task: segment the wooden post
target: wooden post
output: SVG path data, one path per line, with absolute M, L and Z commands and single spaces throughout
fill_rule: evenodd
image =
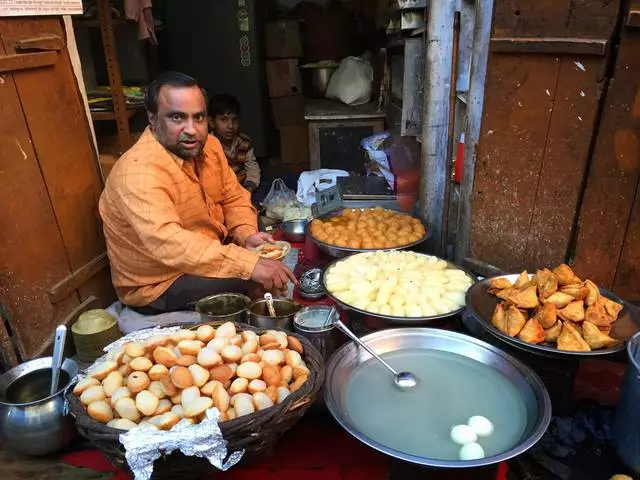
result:
M 102 41 L 112 98 L 113 113 L 117 128 L 119 144 L 122 153 L 129 148 L 131 141 L 129 122 L 126 104 L 123 92 L 121 75 L 117 52 L 110 1 L 108 0 L 98 0 L 98 17 Z
M 431 1 L 428 13 L 426 40 L 425 84 L 422 133 L 420 199 L 420 212 L 432 233 L 434 251 L 435 255 L 444 255 L 446 248 L 446 223 L 448 207 L 448 192 L 450 180 L 450 161 L 448 153 L 448 147 L 451 77 L 453 58 L 453 31 L 456 2 L 452 0 Z
M 480 137 L 486 75 L 493 14 L 493 0 L 479 0 L 476 4 L 476 14 L 470 74 L 470 82 L 467 106 L 467 121 L 462 178 L 460 189 L 460 211 L 457 228 L 455 258 L 456 262 L 462 262 L 467 256 L 470 239 L 471 217 L 471 206 L 477 145 Z

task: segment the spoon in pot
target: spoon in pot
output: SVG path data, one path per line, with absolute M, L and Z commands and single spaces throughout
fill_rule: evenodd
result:
M 67 328 L 63 325 L 61 325 L 56 328 L 55 334 L 53 355 L 51 369 L 52 367 L 52 378 L 51 382 L 50 395 L 53 395 L 57 392 L 61 367 L 63 362 L 63 357 Z
M 272 294 L 267 292 L 268 293 L 265 293 L 264 297 L 268 311 L 270 316 L 274 318 L 276 317 L 276 314 L 274 306 Z
M 394 375 L 394 384 L 401 390 L 408 391 L 416 387 L 418 383 L 418 381 L 414 374 L 410 372 L 399 372 L 392 367 L 369 347 L 369 346 L 357 337 L 351 330 L 347 328 L 341 320 L 337 319 L 332 322 L 337 328 L 347 335 L 350 339 L 363 348 L 385 367 L 388 370 Z

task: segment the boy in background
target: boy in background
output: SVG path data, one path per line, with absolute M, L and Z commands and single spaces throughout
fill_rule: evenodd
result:
M 210 99 L 208 109 L 210 132 L 216 136 L 221 143 L 228 162 L 230 166 L 236 174 L 239 182 L 245 189 L 252 193 L 256 190 L 260 183 L 261 174 L 259 165 L 256 160 L 250 137 L 239 132 L 240 105 L 236 97 L 226 94 L 220 94 L 214 96 Z

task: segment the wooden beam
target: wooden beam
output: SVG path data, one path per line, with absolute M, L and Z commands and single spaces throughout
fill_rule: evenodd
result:
M 16 366 L 20 363 L 17 355 L 17 351 L 8 332 L 6 322 L 0 311 L 0 366 L 5 371 L 10 369 Z
M 492 53 L 535 53 L 552 54 L 593 55 L 602 56 L 606 54 L 609 43 L 607 39 L 569 38 L 541 37 L 491 37 L 490 49 Z
M 122 81 L 116 45 L 114 30 L 114 19 L 112 18 L 111 5 L 110 0 L 97 0 L 98 12 L 98 17 L 110 88 L 112 96 L 112 103 L 117 129 L 121 152 L 122 153 L 130 147 L 131 141 L 131 136 L 126 104 L 122 87 Z
M 627 16 L 626 25 L 629 27 L 640 28 L 640 2 L 636 2 L 631 8 Z
M 58 54 L 55 52 L 38 52 L 34 53 L 14 54 L 12 55 L 0 56 L 0 73 L 11 72 L 22 70 L 44 67 L 52 66 L 58 61 Z
M 108 259 L 106 251 L 79 269 L 75 271 L 53 287 L 48 293 L 51 304 L 56 304 L 61 302 L 92 277 L 100 271 L 108 266 Z
M 15 42 L 14 47 L 16 51 L 32 50 L 49 51 L 61 51 L 65 46 L 64 39 L 58 35 L 52 34 L 47 35 L 42 35 L 30 38 L 22 39 Z

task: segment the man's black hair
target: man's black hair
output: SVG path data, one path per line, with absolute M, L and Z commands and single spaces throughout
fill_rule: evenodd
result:
M 213 118 L 218 115 L 233 114 L 240 116 L 240 105 L 238 100 L 235 96 L 228 94 L 217 94 L 210 99 L 208 107 L 208 114 Z
M 148 85 L 145 95 L 145 107 L 151 114 L 157 114 L 158 110 L 158 99 L 160 90 L 163 86 L 180 87 L 199 87 L 204 95 L 206 103 L 207 98 L 206 91 L 200 87 L 198 83 L 193 77 L 179 72 L 171 71 L 167 71 L 162 73 Z

